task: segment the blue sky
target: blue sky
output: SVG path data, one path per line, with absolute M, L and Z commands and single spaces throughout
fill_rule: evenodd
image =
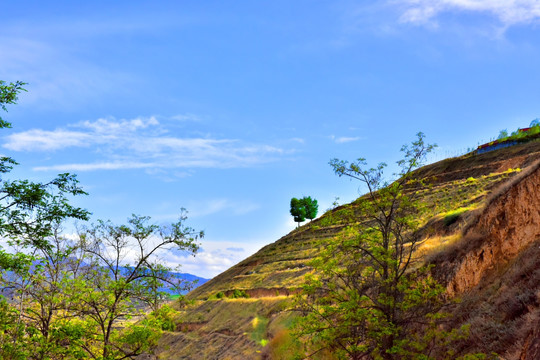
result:
M 500 130 L 526 126 L 539 115 L 540 4 L 536 1 L 418 0 L 360 1 L 104 1 L 80 2 L 52 0 L 5 2 L 0 13 L 0 80 L 28 82 L 27 91 L 3 118 L 14 123 L 14 128 L 2 132 L 0 150 L 22 163 L 12 176 L 44 181 L 61 172 L 75 172 L 90 196 L 74 201 L 92 211 L 94 219 L 110 219 L 120 224 L 132 213 L 152 216 L 158 223 L 174 221 L 183 206 L 189 211 L 189 226 L 207 231 L 200 254 L 195 259 L 172 253 L 162 253 L 165 262 L 183 264 L 183 270 L 202 276 L 213 276 L 290 231 L 295 225 L 288 212 L 290 198 L 308 195 L 317 198 L 323 211 L 339 196 L 341 203 L 353 200 L 362 190 L 354 183 L 334 176 L 328 164 L 330 158 L 350 159 L 366 157 L 370 163 L 398 161 L 400 146 L 413 140 L 416 132 L 424 131 L 428 141 L 440 145 L 431 160 L 452 156 L 496 136 Z

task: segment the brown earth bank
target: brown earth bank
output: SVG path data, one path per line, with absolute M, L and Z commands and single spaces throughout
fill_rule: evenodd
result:
M 470 337 L 455 344 L 457 351 L 495 353 L 508 360 L 540 360 L 540 162 L 540 142 L 536 141 L 479 155 L 470 154 L 457 158 L 447 159 L 417 170 L 414 175 L 424 180 L 423 187 L 413 186 L 407 190 L 430 202 L 430 213 L 420 234 L 427 239 L 439 237 L 458 240 L 427 248 L 425 260 L 435 264 L 434 274 L 447 288 L 449 295 L 461 301 L 452 306 L 448 326 L 470 325 Z M 183 308 L 175 305 L 181 313 L 176 331 L 166 333 L 155 352 L 154 359 L 249 359 L 272 358 L 269 346 L 289 328 L 293 314 L 287 312 L 292 296 L 302 284 L 305 274 L 310 273 L 309 261 L 318 254 L 328 240 L 340 236 L 347 226 L 358 223 L 355 211 L 355 202 L 334 209 L 267 246 L 190 293 L 188 298 L 193 304 Z M 456 217 L 456 221 L 448 221 L 447 212 L 465 208 L 463 214 Z M 250 299 L 232 299 L 235 289 L 244 291 Z M 215 296 L 222 291 L 226 298 L 219 300 Z
M 454 297 L 461 297 L 462 303 L 454 309 L 454 319 L 462 324 L 471 323 L 471 336 L 460 345 L 469 350 L 498 353 L 505 359 L 520 359 L 527 360 L 540 359 L 540 339 L 539 335 L 540 303 L 540 163 L 536 162 L 518 176 L 498 189 L 490 196 L 484 209 L 478 212 L 464 230 L 462 241 L 438 254 L 434 260 L 437 277 L 447 285 L 448 295 Z
M 452 247 L 438 254 L 433 262 L 437 265 L 437 272 L 441 280 L 447 284 L 447 291 L 450 296 L 462 293 L 477 285 L 485 275 L 491 272 L 496 272 L 498 268 L 504 268 L 509 261 L 514 258 L 528 245 L 540 237 L 540 162 L 536 162 L 509 183 L 504 184 L 491 195 L 485 208 L 478 212 L 464 231 L 463 239 Z

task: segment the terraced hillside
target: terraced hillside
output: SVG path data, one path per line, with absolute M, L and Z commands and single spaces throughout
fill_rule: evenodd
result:
M 436 264 L 435 272 L 452 295 L 462 296 L 467 307 L 456 307 L 456 322 L 463 323 L 480 320 L 462 314 L 463 311 L 475 312 L 480 301 L 496 306 L 498 299 L 492 296 L 499 291 L 499 296 L 511 296 L 500 287 L 512 288 L 513 284 L 501 284 L 502 271 L 509 271 L 516 276 L 523 273 L 516 261 L 536 241 L 540 242 L 540 220 L 538 216 L 540 187 L 533 179 L 540 178 L 540 168 L 537 162 L 540 157 L 540 142 L 536 141 L 479 155 L 468 154 L 458 158 L 447 159 L 416 170 L 415 177 L 423 180 L 421 185 L 410 186 L 407 191 L 423 200 L 428 207 L 420 233 L 423 242 L 417 256 Z M 191 292 L 188 297 L 193 302 L 188 305 L 175 304 L 177 329 L 165 335 L 154 356 L 165 359 L 256 359 L 260 358 L 287 359 L 288 328 L 295 314 L 288 310 L 291 296 L 299 291 L 305 274 L 312 271 L 308 263 L 325 245 L 325 241 L 340 235 L 347 226 L 357 223 L 357 201 L 327 212 L 319 218 L 293 231 Z M 527 317 L 506 341 L 522 341 L 524 350 L 513 349 L 513 358 L 535 359 L 534 346 L 539 346 L 534 337 L 534 325 L 540 323 L 540 271 L 537 283 L 515 312 L 509 304 L 509 317 L 491 320 L 494 327 L 502 322 Z M 463 347 L 485 351 L 510 352 L 509 348 L 492 342 L 471 341 L 462 343 Z M 486 295 L 485 290 L 498 280 L 498 291 Z M 505 249 L 503 245 L 508 242 L 512 244 L 514 250 Z M 483 337 L 478 327 L 472 337 Z M 512 218 L 511 231 L 506 231 Z M 512 217 L 513 213 L 520 214 L 520 218 Z M 520 241 L 511 242 L 512 236 Z

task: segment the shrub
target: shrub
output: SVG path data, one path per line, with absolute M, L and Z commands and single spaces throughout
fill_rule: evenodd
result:
M 165 305 L 160 308 L 156 310 L 151 313 L 146 321 L 148 324 L 152 324 L 156 326 L 162 330 L 169 331 L 174 331 L 176 327 L 174 319 L 178 312 L 167 305 Z
M 240 298 L 249 298 L 249 296 L 244 290 L 234 289 L 234 290 L 232 294 L 231 298 L 235 299 Z
M 342 224 L 346 224 L 351 223 L 355 221 L 355 217 L 354 210 L 350 208 L 344 208 L 339 210 L 338 209 L 335 213 L 335 214 L 338 219 L 337 219 L 336 223 Z
M 333 214 L 331 213 L 328 215 L 326 215 L 322 218 L 321 218 L 319 222 L 320 226 L 325 227 L 329 226 L 334 225 L 335 222 L 333 218 Z

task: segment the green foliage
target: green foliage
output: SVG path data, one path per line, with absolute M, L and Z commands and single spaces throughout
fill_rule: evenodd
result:
M 443 315 L 438 312 L 442 308 L 444 288 L 431 277 L 429 268 L 423 267 L 413 272 L 409 271 L 414 266 L 413 255 L 419 240 L 415 235 L 424 206 L 403 192 L 404 185 L 414 182 L 411 172 L 421 165 L 422 160 L 435 146 L 424 144 L 424 135 L 419 133 L 418 138 L 412 145 L 403 147 L 404 159 L 397 162 L 401 170 L 396 181 L 388 183 L 383 180 L 383 171 L 386 165 L 382 164 L 367 170 L 364 158 L 352 163 L 335 159 L 329 162 L 337 175 L 351 177 L 360 181 L 367 187 L 367 194 L 356 202 L 358 217 L 361 225 L 349 227 L 341 237 L 335 238 L 311 264 L 318 272 L 307 276 L 302 295 L 297 297 L 297 307 L 304 315 L 299 321 L 296 329 L 297 335 L 305 339 L 311 354 L 327 349 L 340 359 L 354 359 L 367 358 L 382 359 L 407 358 L 430 359 L 428 349 L 436 345 L 436 337 L 445 337 L 439 334 L 439 324 Z
M 466 212 L 471 210 L 471 208 L 469 207 L 463 207 L 447 212 L 444 216 L 444 225 L 449 226 L 457 221 L 460 217 L 460 216 Z
M 505 130 L 501 130 L 497 138 L 497 139 L 502 140 L 500 139 L 505 139 L 509 137 L 509 133 L 508 133 L 507 129 L 503 129 Z
M 309 196 L 305 197 L 304 197 L 299 201 L 301 201 L 305 209 L 306 213 L 306 218 L 312 220 L 317 216 L 318 210 L 318 203 L 316 199 L 313 199 Z
M 28 180 L 7 180 L 3 175 L 0 181 L 0 235 L 11 240 L 12 244 L 25 248 L 44 248 L 50 246 L 45 239 L 53 234 L 55 225 L 68 218 L 87 220 L 89 214 L 86 210 L 72 206 L 69 202 L 69 197 L 87 194 L 79 187 L 77 177 L 68 173 L 59 175 L 54 179 L 46 183 L 32 182 Z M 7 112 L 6 105 L 16 103 L 18 95 L 21 91 L 25 91 L 23 87 L 25 83 L 19 81 L 8 84 L 0 80 L 0 107 Z M 4 175 L 9 173 L 17 163 L 13 158 L 2 156 L 0 160 L 0 174 Z M 16 259 L 10 259 L 14 254 L 3 252 L 0 258 L 0 268 L 7 269 L 17 263 Z M 11 127 L 11 123 L 0 118 L 0 128 L 6 128 Z
M 298 223 L 298 225 L 306 219 L 306 210 L 301 200 L 300 200 L 296 198 L 292 198 L 290 202 L 290 214 L 294 217 L 294 221 Z
M 24 324 L 18 321 L 20 317 L 20 313 L 13 305 L 8 303 L 3 296 L 0 299 L 0 358 L 18 360 L 28 359 L 31 349 L 28 348 L 25 343 L 21 341 L 16 340 L 25 337 L 26 331 Z
M 251 338 L 258 344 L 264 347 L 269 342 L 266 338 L 267 327 L 269 320 L 269 319 L 263 317 L 257 316 L 252 320 L 253 331 L 251 333 Z
M 249 296 L 245 291 L 245 290 L 234 289 L 231 295 L 231 298 L 235 299 L 244 298 L 249 298 Z
M 497 138 L 497 140 L 501 142 L 508 141 L 522 141 L 520 142 L 526 141 L 536 135 L 540 133 L 540 122 L 537 118 L 530 123 L 530 129 L 527 131 L 514 130 L 510 135 L 507 130 L 501 130 Z M 493 145 L 495 143 L 490 141 L 489 145 Z
M 66 244 L 58 235 L 59 224 L 69 218 L 87 221 L 89 214 L 86 210 L 70 205 L 70 197 L 87 194 L 80 188 L 76 176 L 69 174 L 61 174 L 51 181 L 44 183 L 34 182 L 27 180 L 10 180 L 6 177 L 17 163 L 13 158 L 2 156 L 0 162 L 0 236 L 7 240 L 14 250 L 0 249 L 0 268 L 3 272 L 0 281 L 0 287 L 11 291 L 14 295 L 9 304 L 2 300 L 0 307 L 0 358 L 9 359 L 62 358 L 81 358 L 77 332 L 74 327 L 62 322 L 62 317 L 56 315 L 70 307 L 69 296 L 73 294 L 74 272 L 70 255 L 74 253 L 74 248 L 66 246 L 57 247 L 59 243 Z M 0 107 L 7 112 L 6 105 L 15 104 L 19 93 L 24 90 L 24 83 L 18 82 L 7 84 L 0 80 Z M 11 124 L 0 117 L 0 128 L 10 128 Z
M 0 359 L 90 359 L 111 360 L 133 358 L 156 345 L 162 330 L 173 330 L 176 313 L 168 307 L 160 308 L 161 303 L 168 298 L 168 293 L 160 290 L 165 286 L 178 291 L 189 289 L 190 285 L 173 276 L 171 272 L 156 256 L 160 251 L 174 249 L 195 254 L 198 248 L 197 240 L 204 234 L 184 225 L 186 217 L 183 209 L 179 221 L 166 226 L 151 225 L 149 217 L 132 216 L 126 225 L 117 225 L 103 221 L 81 230 L 78 241 L 71 241 L 61 235 L 61 223 L 69 218 L 88 220 L 89 213 L 85 210 L 71 205 L 69 197 L 86 194 L 79 186 L 76 177 L 70 174 L 61 174 L 47 183 L 0 179 L 0 236 L 8 239 L 15 252 L 0 249 L 0 287 L 12 291 L 13 296 L 9 303 L 2 298 L 0 302 Z M 0 80 L 0 107 L 6 111 L 6 105 L 15 103 L 24 83 L 19 82 L 8 84 Z M 9 157 L 0 157 L 0 173 L 5 176 L 17 163 Z M 133 317 L 141 314 L 144 306 L 150 306 L 154 311 L 147 320 L 135 324 Z M 10 123 L 0 118 L 0 128 L 11 127 Z M 126 258 L 133 259 L 131 264 L 124 263 Z
M 218 291 L 220 292 L 216 293 L 215 297 L 218 299 L 222 299 L 226 296 L 225 295 L 223 291 Z
M 290 204 L 290 212 L 293 217 L 295 222 L 298 222 L 298 225 L 306 219 L 306 218 L 312 220 L 317 216 L 318 210 L 318 203 L 316 199 L 313 199 L 309 196 L 300 199 L 292 198 Z
M 333 213 L 333 218 L 336 219 L 335 223 L 342 224 L 346 224 L 355 222 L 355 215 L 354 210 L 350 207 L 345 207 L 343 208 L 335 211 L 334 215 Z
M 2 110 L 7 111 L 6 104 L 16 104 L 18 98 L 18 94 L 22 91 L 27 91 L 22 87 L 26 85 L 26 83 L 20 81 L 16 81 L 15 83 L 6 84 L 5 81 L 0 80 L 0 107 Z M 4 120 L 0 116 L 0 128 L 11 128 L 11 123 Z
M 176 325 L 175 320 L 179 313 L 168 305 L 163 305 L 162 307 L 150 313 L 147 317 L 143 322 L 143 324 L 150 325 L 155 328 L 159 328 L 165 331 L 173 331 L 176 329 Z
M 330 211 L 329 211 L 322 217 L 318 223 L 323 227 L 327 227 L 335 224 L 335 220 L 332 212 Z
M 82 231 L 80 235 L 80 246 L 85 255 L 85 261 L 91 265 L 91 274 L 85 277 L 83 296 L 78 301 L 86 316 L 88 326 L 93 328 L 93 337 L 85 339 L 102 358 L 119 359 L 136 355 L 146 350 L 155 343 L 157 334 L 150 333 L 152 328 L 163 329 L 172 329 L 171 311 L 159 307 L 167 297 L 158 289 L 164 285 L 179 290 L 185 289 L 186 284 L 170 275 L 170 269 L 164 267 L 154 255 L 162 249 L 175 249 L 195 254 L 198 248 L 197 240 L 204 234 L 184 225 L 186 217 L 183 211 L 177 223 L 166 226 L 160 226 L 150 223 L 150 217 L 132 215 L 127 225 L 115 225 L 109 222 L 100 221 L 95 225 Z M 121 317 L 130 317 L 140 313 L 134 301 L 150 306 L 154 313 L 152 321 L 141 326 L 131 325 L 119 333 L 115 329 Z M 131 265 L 127 266 L 121 264 L 131 249 L 132 242 L 138 251 Z

